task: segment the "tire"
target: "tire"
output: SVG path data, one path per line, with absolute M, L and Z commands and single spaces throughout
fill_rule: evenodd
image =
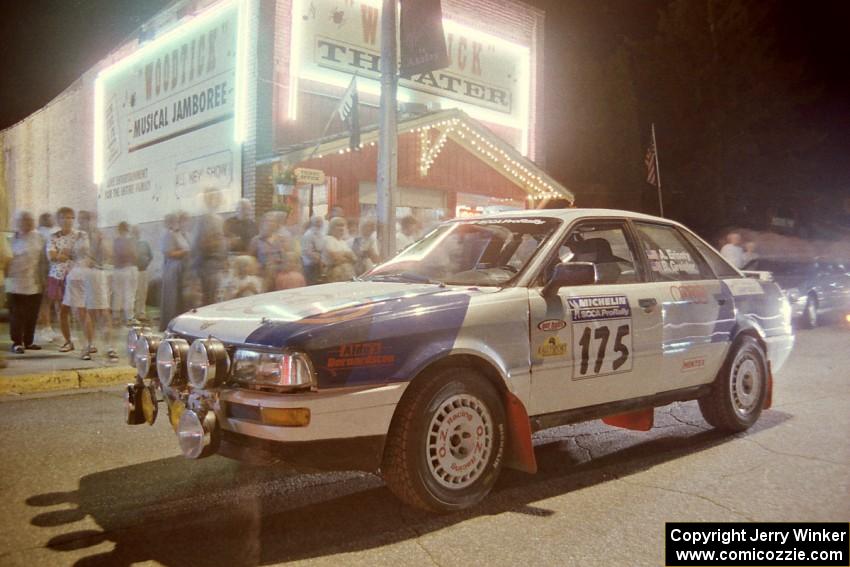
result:
M 802 321 L 803 326 L 808 329 L 812 329 L 818 326 L 819 318 L 817 308 L 817 300 L 813 295 L 809 295 L 803 312 Z
M 386 442 L 381 472 L 388 487 L 398 498 L 410 506 L 433 512 L 444 513 L 468 508 L 483 500 L 495 484 L 501 469 L 506 443 L 505 412 L 498 392 L 485 377 L 473 369 L 465 367 L 446 367 L 420 377 L 409 386 L 394 415 Z
M 698 400 L 700 410 L 705 420 L 715 428 L 729 432 L 738 432 L 746 430 L 757 421 L 762 411 L 767 392 L 767 370 L 766 357 L 763 349 L 753 337 L 743 336 L 734 343 L 733 348 L 716 379 L 711 392 Z

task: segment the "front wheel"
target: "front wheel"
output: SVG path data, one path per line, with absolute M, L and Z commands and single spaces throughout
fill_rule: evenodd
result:
M 765 352 L 760 345 L 753 337 L 745 336 L 735 342 L 728 358 L 715 381 L 711 392 L 697 401 L 704 419 L 715 428 L 731 432 L 739 432 L 747 429 L 755 423 L 760 416 L 767 394 L 767 368 Z
M 435 512 L 448 512 L 476 505 L 490 492 L 500 472 L 505 446 L 505 414 L 498 392 L 487 379 L 475 370 L 464 367 L 449 367 L 419 378 L 412 383 L 398 407 L 389 431 L 381 470 L 387 486 L 396 496 L 409 505 Z

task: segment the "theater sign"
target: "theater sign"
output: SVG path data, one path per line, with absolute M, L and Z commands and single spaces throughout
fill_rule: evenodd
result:
M 444 28 L 450 64 L 446 69 L 414 75 L 400 80 L 399 102 L 437 103 L 441 109 L 459 108 L 480 120 L 514 128 L 523 132 L 526 138 L 529 122 L 530 72 L 530 52 L 528 48 L 444 19 Z M 293 8 L 292 66 L 293 84 L 302 79 L 340 86 L 347 86 L 353 74 L 366 79 L 357 82 L 364 92 L 379 93 L 380 63 L 380 2 L 353 0 L 295 0 Z M 290 99 L 290 118 L 295 118 L 296 100 Z
M 237 117 L 239 105 L 238 64 L 239 9 L 242 2 L 235 0 L 217 6 L 147 44 L 131 55 L 101 72 L 95 86 L 95 175 L 99 189 L 98 208 L 101 225 L 111 226 L 123 220 L 135 223 L 162 220 L 165 214 L 180 209 L 195 215 L 202 211 L 199 193 L 208 186 L 222 190 L 226 210 L 231 210 L 241 193 L 241 153 Z

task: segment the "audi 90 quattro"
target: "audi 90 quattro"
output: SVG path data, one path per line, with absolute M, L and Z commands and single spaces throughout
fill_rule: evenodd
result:
M 128 349 L 139 376 L 127 387 L 127 423 L 153 423 L 162 402 L 185 457 L 200 458 L 217 452 L 240 459 L 285 461 L 298 466 L 379 471 L 394 494 L 411 505 L 435 511 L 456 510 L 476 504 L 492 489 L 502 466 L 536 472 L 531 434 L 540 429 L 594 419 L 629 429 L 650 430 L 655 406 L 695 399 L 707 423 L 726 431 L 746 430 L 772 402 L 772 374 L 786 361 L 793 344 L 790 304 L 775 283 L 745 277 L 702 240 L 676 222 L 623 211 L 570 209 L 517 212 L 445 222 L 396 256 L 356 280 L 252 296 L 192 310 L 172 320 L 164 337 L 133 329 L 128 337 Z

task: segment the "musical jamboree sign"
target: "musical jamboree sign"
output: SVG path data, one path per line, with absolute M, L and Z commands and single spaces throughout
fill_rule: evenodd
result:
M 530 91 L 530 52 L 528 48 L 444 19 L 443 24 L 448 63 L 444 68 L 415 73 L 399 81 L 399 100 L 420 103 L 439 102 L 442 108 L 460 108 L 476 118 L 520 129 L 527 128 Z M 359 85 L 376 92 L 380 75 L 380 3 L 373 0 L 295 0 L 293 4 L 292 73 L 294 77 L 341 86 L 347 86 L 353 73 L 366 80 L 357 81 Z M 411 10 L 404 3 L 401 10 Z
M 200 192 L 211 186 L 221 191 L 224 210 L 233 210 L 241 192 L 241 147 L 236 138 L 237 83 L 239 16 L 239 1 L 232 1 L 218 6 L 171 31 L 100 73 L 96 81 L 95 136 L 95 175 L 99 190 L 98 199 L 99 224 L 109 227 L 125 220 L 134 223 L 162 220 L 167 213 L 180 210 L 197 215 L 204 211 Z

